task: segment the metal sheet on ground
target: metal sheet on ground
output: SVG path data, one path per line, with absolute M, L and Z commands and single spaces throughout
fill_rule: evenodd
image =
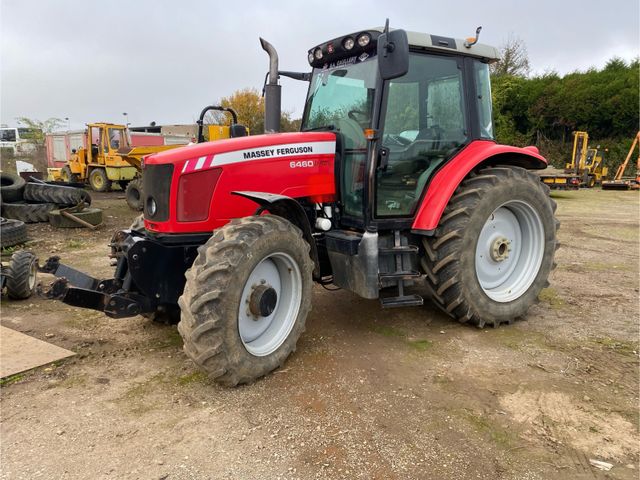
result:
M 75 355 L 75 353 L 65 349 L 29 336 L 22 333 L 0 325 L 0 378 L 4 378 L 11 375 L 26 371 L 39 366 L 48 364 L 61 359 Z

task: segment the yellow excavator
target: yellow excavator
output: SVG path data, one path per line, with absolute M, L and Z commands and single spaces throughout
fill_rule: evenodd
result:
M 595 148 L 589 148 L 588 143 L 589 137 L 587 132 L 577 131 L 572 134 L 574 134 L 574 139 L 572 153 L 570 162 L 566 163 L 564 171 L 561 170 L 549 169 L 541 171 L 540 175 L 543 182 L 553 189 L 577 189 L 581 187 L 592 188 L 597 184 L 601 184 L 608 174 L 608 168 L 604 166 L 604 156 L 608 149 L 602 150 L 599 145 Z
M 639 149 L 636 165 L 636 173 L 635 177 L 623 177 L 624 173 L 637 145 L 640 149 L 640 131 L 638 131 L 632 143 L 624 162 L 619 166 L 613 179 L 602 183 L 602 188 L 612 190 L 630 190 L 628 189 L 636 190 L 640 189 L 640 151 Z
M 126 188 L 128 183 L 137 176 L 138 170 L 134 165 L 139 162 L 145 155 L 177 147 L 180 145 L 142 146 L 131 148 L 127 127 L 123 125 L 107 123 L 92 123 L 87 125 L 85 146 L 74 151 L 66 165 L 57 171 L 49 170 L 49 174 L 56 180 L 72 183 L 88 183 L 94 191 L 103 192 L 110 190 L 113 182 L 118 183 L 122 189 Z
M 608 168 L 604 166 L 604 155 L 607 150 L 601 150 L 599 145 L 595 148 L 588 147 L 589 137 L 587 132 L 577 131 L 574 134 L 574 142 L 571 160 L 565 167 L 565 173 L 575 175 L 581 178 L 581 186 L 591 188 L 597 184 L 601 184 L 608 174 Z
M 109 191 L 115 181 L 125 191 L 126 201 L 132 209 L 141 210 L 142 186 L 141 177 L 143 156 L 158 152 L 183 146 L 183 145 L 131 146 L 128 129 L 125 125 L 106 123 L 87 123 L 85 148 L 81 147 L 77 151 L 73 151 L 70 159 L 62 169 L 47 169 L 50 179 L 71 183 L 87 183 L 94 191 L 103 192 Z M 202 112 L 198 121 L 198 143 L 237 136 L 246 136 L 249 130 L 237 123 L 237 114 L 233 109 L 219 106 L 207 106 Z M 204 117 L 211 109 L 231 113 L 232 123 L 228 125 L 207 125 L 205 140 Z

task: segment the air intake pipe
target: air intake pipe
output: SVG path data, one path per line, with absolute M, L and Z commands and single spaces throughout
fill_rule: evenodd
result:
M 280 128 L 281 106 L 281 87 L 278 83 L 279 74 L 278 71 L 278 55 L 276 49 L 268 42 L 260 37 L 261 47 L 269 54 L 270 64 L 268 75 L 268 81 L 266 81 L 264 88 L 265 105 L 264 124 L 264 133 L 274 133 L 279 132 Z

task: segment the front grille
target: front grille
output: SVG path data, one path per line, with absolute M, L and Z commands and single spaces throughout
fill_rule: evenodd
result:
M 160 222 L 169 220 L 169 208 L 170 192 L 173 170 L 173 164 L 162 164 L 158 165 L 146 165 L 143 171 L 143 195 L 144 215 L 147 220 Z M 156 210 L 153 216 L 148 210 L 150 198 L 156 201 Z

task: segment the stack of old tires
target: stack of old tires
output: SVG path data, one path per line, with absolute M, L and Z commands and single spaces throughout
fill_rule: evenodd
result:
M 87 192 L 79 188 L 33 182 L 27 182 L 19 176 L 6 173 L 0 173 L 0 190 L 2 202 L 1 215 L 5 220 L 13 220 L 11 228 L 15 230 L 20 224 L 15 222 L 29 223 L 48 222 L 57 227 L 78 227 L 81 226 L 61 214 L 59 210 L 71 207 L 76 207 L 73 215 L 93 225 L 101 224 L 102 218 L 102 210 L 94 208 L 89 208 L 92 199 Z M 2 231 L 2 246 L 5 247 L 5 227 Z

